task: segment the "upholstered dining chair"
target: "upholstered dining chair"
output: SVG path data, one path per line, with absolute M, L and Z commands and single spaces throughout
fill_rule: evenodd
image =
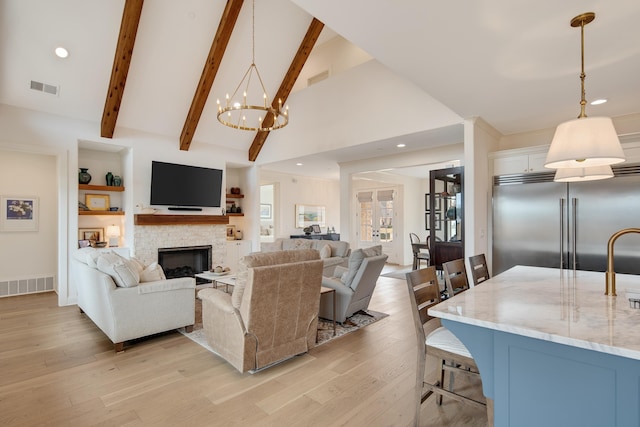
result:
M 420 268 L 422 261 L 426 261 L 428 267 L 430 263 L 430 253 L 428 244 L 429 240 L 428 236 L 425 243 L 421 243 L 419 237 L 414 233 L 409 233 L 412 248 L 413 256 L 413 263 L 412 270 L 416 270 Z
M 454 392 L 453 387 L 453 373 L 460 373 L 479 378 L 478 369 L 469 351 L 459 339 L 447 329 L 439 325 L 439 319 L 431 317 L 428 313 L 428 309 L 441 301 L 435 266 L 413 271 L 406 274 L 406 279 L 408 287 L 418 346 L 416 386 L 416 403 L 415 426 L 419 425 L 419 419 L 422 403 L 433 394 L 437 395 L 437 404 L 441 405 L 442 395 L 466 404 L 486 409 L 486 403 L 471 398 Z M 437 382 L 433 383 L 425 381 L 425 375 L 427 356 L 431 356 L 439 360 L 439 378 Z M 429 321 L 437 322 L 434 326 L 439 326 L 426 336 L 425 331 L 425 326 Z M 444 389 L 445 371 L 452 373 L 449 383 L 449 389 Z
M 469 285 L 464 260 L 463 258 L 443 263 L 443 268 L 446 287 L 448 296 L 451 297 L 470 288 Z
M 472 281 L 475 286 L 489 279 L 490 277 L 486 260 L 485 254 L 480 254 L 473 256 L 469 257 L 469 261 L 471 272 Z

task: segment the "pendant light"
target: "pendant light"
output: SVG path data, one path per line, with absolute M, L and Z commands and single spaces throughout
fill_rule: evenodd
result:
M 224 103 L 217 99 L 217 118 L 220 123 L 235 129 L 253 131 L 271 131 L 285 127 L 288 123 L 288 106 L 283 107 L 280 98 L 277 103 L 270 100 L 255 62 L 255 0 L 252 3 L 252 61 L 240 82 L 231 96 L 226 95 Z
M 563 168 L 557 169 L 554 178 L 554 182 L 577 182 L 597 180 L 612 178 L 614 174 L 610 165 L 604 165 L 602 166 L 596 166 L 584 168 Z
M 586 76 L 584 72 L 584 27 L 595 19 L 595 13 L 588 12 L 575 17 L 571 21 L 571 27 L 581 27 L 581 72 L 580 76 L 581 84 L 581 111 L 578 118 L 558 125 L 546 158 L 545 167 L 554 169 L 563 168 L 585 168 L 615 164 L 626 161 L 624 154 L 611 119 L 607 117 L 599 117 L 587 118 L 585 111 L 586 102 L 584 81 Z

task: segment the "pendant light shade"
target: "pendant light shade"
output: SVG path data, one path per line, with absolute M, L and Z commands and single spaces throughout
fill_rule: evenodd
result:
M 585 168 L 565 168 L 557 169 L 555 174 L 554 181 L 557 182 L 577 182 L 597 180 L 611 178 L 615 175 L 609 165 L 605 165 L 603 166 L 597 166 Z
M 584 117 L 562 123 L 556 129 L 545 163 L 545 167 L 552 168 L 580 168 L 616 164 L 626 160 L 611 118 L 606 117 Z
M 571 27 L 581 27 L 581 99 L 580 104 L 581 110 L 577 119 L 565 122 L 557 126 L 545 163 L 545 167 L 554 169 L 565 168 L 575 168 L 584 169 L 592 167 L 609 165 L 624 162 L 625 158 L 621 145 L 611 119 L 606 117 L 587 117 L 585 110 L 587 102 L 585 97 L 584 46 L 584 26 L 595 19 L 595 13 L 587 12 L 573 18 L 570 23 Z

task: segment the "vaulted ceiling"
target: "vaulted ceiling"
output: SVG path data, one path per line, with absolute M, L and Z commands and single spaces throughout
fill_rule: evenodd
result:
M 281 90 L 291 91 L 292 68 L 303 66 L 298 51 L 311 48 L 319 31 L 312 23 L 324 24 L 323 34 L 338 34 L 363 50 L 394 75 L 415 86 L 415 90 L 433 98 L 433 115 L 420 112 L 425 118 L 425 137 L 451 125 L 450 119 L 440 125 L 430 118 L 448 111 L 461 119 L 479 115 L 504 135 L 552 127 L 577 115 L 579 98 L 580 32 L 568 25 L 571 17 L 587 11 L 596 11 L 596 20 L 585 28 L 585 54 L 587 99 L 608 98 L 607 104 L 587 108 L 588 115 L 618 116 L 640 112 L 640 3 L 636 0 L 591 0 L 543 1 L 529 4 L 499 0 L 483 0 L 471 2 L 426 2 L 422 0 L 366 1 L 256 0 L 256 60 L 268 91 L 274 96 Z M 0 103 L 101 123 L 102 134 L 117 138 L 119 129 L 127 128 L 176 138 L 176 149 L 203 143 L 237 148 L 257 156 L 265 140 L 253 133 L 236 131 L 220 125 L 215 118 L 215 101 L 236 86 L 251 60 L 251 1 L 193 0 L 127 0 L 0 0 Z M 311 102 L 296 104 L 304 95 L 289 97 L 293 120 L 333 124 L 329 107 Z M 348 159 L 382 154 L 367 145 L 381 146 L 400 137 L 419 142 L 415 129 L 395 135 L 366 136 L 363 144 L 348 148 Z M 60 87 L 58 96 L 39 93 L 28 88 L 31 80 Z M 324 157 L 334 162 L 340 159 L 340 141 L 327 141 Z M 118 48 L 119 35 L 135 33 L 135 43 Z M 52 52 L 60 44 L 71 52 L 65 61 L 54 56 Z M 141 6 L 137 28 L 128 21 L 122 21 L 123 13 L 136 21 L 136 4 Z M 397 99 L 395 105 L 380 105 L 390 111 L 403 108 L 403 99 Z M 277 139 L 301 138 L 283 129 Z

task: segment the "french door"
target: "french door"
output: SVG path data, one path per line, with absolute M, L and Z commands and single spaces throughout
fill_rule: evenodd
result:
M 362 190 L 356 193 L 357 205 L 356 210 L 358 241 L 358 247 L 363 248 L 381 244 L 383 253 L 391 256 L 394 252 L 394 241 L 395 237 L 394 228 L 395 215 L 394 202 L 394 196 L 398 192 L 394 189 L 374 189 L 370 190 Z

